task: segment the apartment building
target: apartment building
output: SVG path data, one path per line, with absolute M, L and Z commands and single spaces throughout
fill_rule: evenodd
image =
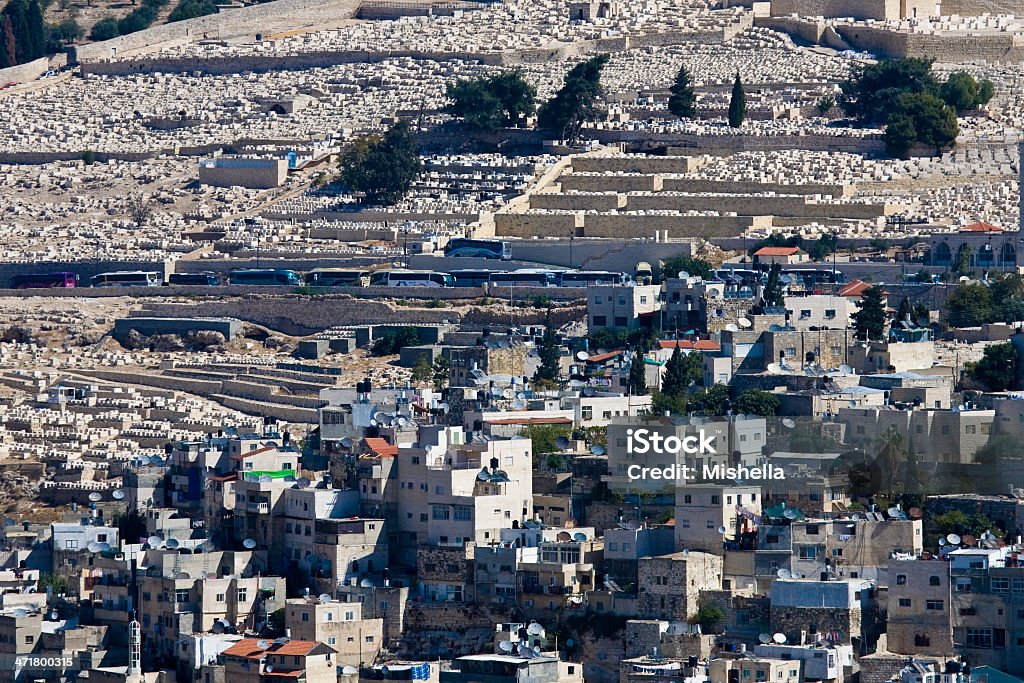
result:
M 363 603 L 357 601 L 341 602 L 334 600 L 322 601 L 317 597 L 306 597 L 287 600 L 285 606 L 285 625 L 292 638 L 325 644 L 335 651 L 337 666 L 362 666 L 375 661 L 383 643 L 383 618 L 363 618 Z
M 697 611 L 699 604 L 700 590 L 719 590 L 722 584 L 723 564 L 721 556 L 703 552 L 685 550 L 668 555 L 640 558 L 638 566 L 638 586 L 645 587 L 638 593 L 637 606 L 637 616 L 643 619 L 660 619 L 672 621 L 685 621 Z
M 284 638 L 269 642 L 254 638 L 246 638 L 222 652 L 221 656 L 224 662 L 224 679 L 233 683 L 262 683 L 279 678 L 301 680 L 311 683 L 337 683 L 337 671 L 334 650 L 325 644 L 302 640 L 291 640 Z
M 731 541 L 740 544 L 742 535 L 755 531 L 755 517 L 762 513 L 762 495 L 760 486 L 732 486 L 710 483 L 683 484 L 676 488 L 675 519 L 675 547 L 682 549 L 700 550 L 718 555 L 723 555 L 725 541 Z
M 890 559 L 888 567 L 887 647 L 891 652 L 917 656 L 946 656 L 954 651 L 951 604 L 952 595 L 949 563 L 940 559 L 926 559 L 915 557 L 911 559 Z

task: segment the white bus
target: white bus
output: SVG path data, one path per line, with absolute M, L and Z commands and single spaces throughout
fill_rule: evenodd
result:
M 412 287 L 454 287 L 455 283 L 452 275 L 443 272 L 407 270 L 382 270 L 371 273 L 369 286 Z
M 164 280 L 160 273 L 152 271 L 118 271 L 99 274 L 91 278 L 91 287 L 120 287 L 143 286 L 161 286 Z

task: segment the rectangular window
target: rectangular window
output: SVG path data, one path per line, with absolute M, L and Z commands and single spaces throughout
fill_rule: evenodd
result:
M 966 628 L 966 647 L 971 648 L 993 648 L 993 630 L 990 628 Z
M 444 505 L 432 505 L 432 518 L 435 520 L 450 520 L 450 510 L 448 506 Z
M 934 611 L 942 611 L 944 608 L 944 601 L 940 600 L 926 600 L 926 609 Z
M 912 600 L 909 598 L 900 598 L 898 601 L 899 606 L 908 608 L 912 606 Z
M 991 580 L 991 591 L 994 593 L 1007 593 L 1009 590 L 1009 578 L 999 578 L 993 577 Z

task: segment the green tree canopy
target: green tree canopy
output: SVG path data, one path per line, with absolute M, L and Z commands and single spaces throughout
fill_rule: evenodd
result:
M 730 126 L 734 128 L 738 128 L 742 125 L 747 113 L 747 105 L 745 93 L 743 85 L 738 70 L 735 75 L 728 112 L 728 121 Z
M 646 380 L 646 375 L 644 357 L 643 352 L 638 350 L 633 357 L 630 366 L 627 380 L 627 384 L 630 394 L 638 396 L 646 395 L 648 391 Z
M 762 294 L 762 298 L 764 306 L 771 307 L 783 306 L 784 302 L 783 289 L 781 279 L 781 266 L 777 263 L 773 263 L 770 267 L 766 282 Z
M 872 286 L 865 290 L 861 297 L 859 309 L 851 316 L 858 339 L 866 341 L 883 339 L 884 332 L 887 319 L 884 300 L 885 296 L 884 291 L 879 286 Z
M 980 283 L 966 282 L 957 286 L 955 290 L 947 297 L 945 304 L 947 323 L 952 327 L 967 327 L 978 326 L 990 320 L 993 313 L 993 304 L 991 290 Z
M 363 193 L 366 204 L 394 205 L 407 194 L 422 171 L 422 162 L 419 155 L 419 147 L 415 140 L 410 123 L 401 121 L 392 126 L 383 136 L 366 136 L 356 141 L 341 159 L 341 180 L 355 191 Z
M 668 258 L 664 261 L 661 267 L 661 275 L 662 279 L 676 278 L 680 272 L 685 272 L 692 276 L 699 277 L 703 279 L 710 279 L 713 275 L 713 268 L 709 262 L 701 258 L 685 256 L 676 256 Z
M 897 102 L 904 94 L 935 92 L 937 85 L 932 69 L 933 60 L 920 58 L 884 59 L 870 65 L 856 67 L 849 79 L 842 83 L 839 104 L 847 115 L 867 124 L 880 124 L 888 121 L 893 112 L 898 109 Z
M 970 377 L 984 385 L 990 391 L 1001 391 L 1017 389 L 1017 383 L 1016 379 L 1020 370 L 1021 357 L 1011 341 L 997 344 L 992 344 L 986 347 L 980 360 L 966 365 L 965 370 Z
M 718 383 L 706 388 L 696 396 L 696 400 L 704 415 L 709 416 L 719 416 L 724 415 L 729 404 L 729 387 L 723 384 Z
M 525 124 L 526 118 L 535 112 L 536 88 L 527 81 L 520 70 L 510 70 L 491 76 L 483 76 L 472 79 L 463 79 L 447 84 L 446 95 L 453 101 L 446 106 L 445 111 L 454 117 L 461 118 L 469 127 L 492 132 L 503 127 L 519 126 Z
M 739 394 L 736 403 L 736 412 L 740 414 L 753 415 L 767 417 L 776 415 L 780 406 L 780 401 L 777 395 L 771 392 L 755 389 L 749 389 Z
M 608 54 L 601 54 L 574 66 L 565 77 L 563 86 L 553 97 L 542 105 L 538 113 L 538 127 L 559 135 L 562 140 L 576 141 L 584 123 L 597 120 L 604 114 L 597 101 L 603 96 L 604 92 L 600 84 L 600 75 L 609 58 Z
M 939 95 L 943 101 L 958 112 L 964 112 L 985 104 L 989 101 L 994 94 L 994 87 L 991 81 L 985 80 L 979 83 L 972 75 L 964 71 L 959 71 L 952 74 L 939 86 Z
M 690 74 L 684 63 L 680 68 L 670 89 L 671 94 L 668 101 L 668 108 L 671 113 L 680 118 L 693 118 L 696 113 L 696 98 Z

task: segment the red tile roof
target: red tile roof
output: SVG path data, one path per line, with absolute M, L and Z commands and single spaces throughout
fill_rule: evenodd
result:
M 684 349 L 702 351 L 720 351 L 720 345 L 712 340 L 701 339 L 695 340 L 659 340 L 658 343 L 660 349 L 674 349 L 677 345 L 681 350 Z
M 264 446 L 260 448 L 232 456 L 234 460 L 235 459 L 242 459 L 272 451 L 277 449 L 277 446 L 270 446 Z
M 595 354 L 588 357 L 586 362 L 600 363 L 620 355 L 624 352 L 621 349 L 601 354 Z
M 316 648 L 322 645 L 316 641 L 292 640 L 282 644 L 278 644 L 273 641 L 264 641 L 270 644 L 266 649 L 258 647 L 261 639 L 253 638 L 244 638 L 221 653 L 230 657 L 239 657 L 251 659 L 261 659 L 268 654 L 292 656 L 304 656 L 309 654 Z
M 788 256 L 797 254 L 801 250 L 797 247 L 762 247 L 754 253 L 754 256 Z
M 959 232 L 1004 232 L 1003 228 L 983 221 L 979 221 L 960 228 Z
M 840 289 L 839 295 L 845 297 L 861 297 L 866 289 L 867 289 L 873 286 L 859 279 L 855 279 Z M 884 294 L 888 294 L 888 292 L 883 292 Z
M 366 446 L 377 456 L 385 458 L 392 458 L 396 456 L 398 452 L 398 447 L 389 443 L 383 438 L 372 437 L 363 439 Z
M 258 647 L 259 639 L 253 638 L 244 638 L 222 652 L 223 655 L 231 657 L 240 657 L 252 659 L 260 659 L 266 655 L 266 650 Z

